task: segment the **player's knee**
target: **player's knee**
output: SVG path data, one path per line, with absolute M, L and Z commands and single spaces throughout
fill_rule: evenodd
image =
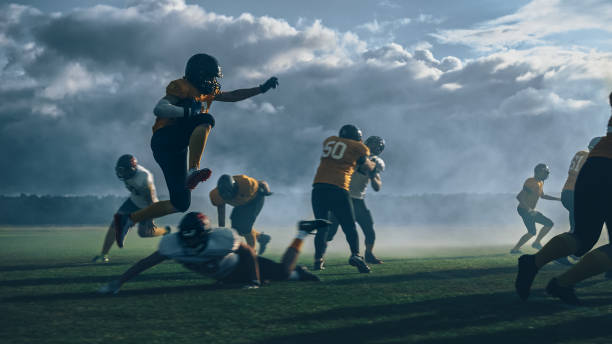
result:
M 191 201 L 190 197 L 187 195 L 182 195 L 181 197 L 177 197 L 171 198 L 171 202 L 174 208 L 179 212 L 185 212 L 189 209 Z
M 573 252 L 577 255 L 581 255 L 587 252 L 580 253 L 582 245 L 580 241 L 576 236 L 571 233 L 563 233 L 550 240 L 559 240 L 560 244 L 564 246 L 566 251 Z M 587 251 L 591 249 L 589 248 Z

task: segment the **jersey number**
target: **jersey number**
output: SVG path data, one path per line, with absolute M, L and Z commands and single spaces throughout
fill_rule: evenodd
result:
M 581 155 L 579 156 L 575 156 L 570 165 L 570 166 L 569 170 L 574 172 L 577 173 L 578 173 L 586 157 L 585 155 Z
M 330 157 L 337 160 L 342 159 L 347 148 L 347 146 L 344 142 L 338 141 L 339 142 L 333 141 L 329 141 L 324 147 L 322 156 L 323 158 L 328 157 Z

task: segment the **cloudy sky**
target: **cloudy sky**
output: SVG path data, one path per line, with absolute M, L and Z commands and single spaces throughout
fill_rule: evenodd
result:
M 553 173 L 545 189 L 552 194 L 559 194 L 572 154 L 586 145 L 592 136 L 604 134 L 610 111 L 606 96 L 612 89 L 612 4 L 607 0 L 565 1 L 561 0 L 507 1 L 480 0 L 460 1 L 280 1 L 62 1 L 24 1 L 0 4 L 0 194 L 119 194 L 124 192 L 112 169 L 118 156 L 130 152 L 155 173 L 160 194 L 167 190 L 149 147 L 154 104 L 164 94 L 167 83 L 182 76 L 186 60 L 194 53 L 205 52 L 217 57 L 223 68 L 222 90 L 256 86 L 275 74 L 280 80 L 280 88 L 240 103 L 214 103 L 211 110 L 217 121 L 206 148 L 203 165 L 211 167 L 216 176 L 225 173 L 243 173 L 270 181 L 272 188 L 282 192 L 308 192 L 319 158 L 322 141 L 346 123 L 356 124 L 367 135 L 382 135 L 387 141 L 384 191 L 393 194 L 518 191 L 538 161 L 550 164 Z M 196 192 L 206 193 L 211 187 L 207 184 Z

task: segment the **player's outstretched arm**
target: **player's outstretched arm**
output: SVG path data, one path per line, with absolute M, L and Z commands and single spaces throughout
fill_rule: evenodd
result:
M 265 82 L 257 87 L 245 89 L 238 89 L 233 91 L 223 92 L 219 93 L 215 98 L 216 101 L 231 102 L 235 102 L 243 100 L 254 96 L 260 94 L 267 92 L 271 88 L 275 88 L 279 85 L 277 77 L 271 77 Z
M 540 197 L 543 199 L 548 200 L 561 201 L 561 198 L 548 195 L 544 194 Z
M 124 283 L 133 278 L 142 272 L 154 266 L 159 264 L 168 258 L 162 255 L 157 251 L 138 262 L 126 271 L 119 279 L 111 281 L 106 285 L 102 286 L 98 291 L 99 293 L 108 294 L 116 294 Z

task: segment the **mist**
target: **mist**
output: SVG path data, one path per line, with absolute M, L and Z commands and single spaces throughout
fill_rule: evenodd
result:
M 422 194 L 504 194 L 499 203 L 489 206 L 507 208 L 508 218 L 499 219 L 499 224 L 522 229 L 513 198 L 538 162 L 548 163 L 552 172 L 544 191 L 559 196 L 573 153 L 585 148 L 591 137 L 604 134 L 610 112 L 607 97 L 610 90 L 610 53 L 589 47 L 567 47 L 552 42 L 481 46 L 472 46 L 466 32 L 432 28 L 430 33 L 408 42 L 372 40 L 365 31 L 336 29 L 312 17 L 289 22 L 281 17 L 258 16 L 248 13 L 232 16 L 201 5 L 189 5 L 180 0 L 137 1 L 123 7 L 100 5 L 50 13 L 30 6 L 10 4 L 0 6 L 0 144 L 5 154 L 0 154 L 0 194 L 121 195 L 126 193 L 114 174 L 114 163 L 121 154 L 130 153 L 154 173 L 159 194 L 168 194 L 161 171 L 153 159 L 149 145 L 154 118 L 152 109 L 170 81 L 182 77 L 185 61 L 194 53 L 205 52 L 217 57 L 223 69 L 222 90 L 254 87 L 274 75 L 279 78 L 280 88 L 239 103 L 214 102 L 211 111 L 217 123 L 209 138 L 202 165 L 213 169 L 213 179 L 197 189 L 193 196 L 205 199 L 220 174 L 244 174 L 268 181 L 276 194 L 293 195 L 293 201 L 274 202 L 272 197 L 262 212 L 261 223 L 279 226 L 312 216 L 308 197 L 324 139 L 337 133 L 342 124 L 353 123 L 362 129 L 364 136 L 377 135 L 385 138 L 383 189 L 369 201 L 376 221 L 394 235 L 397 214 L 410 213 L 397 199 Z M 485 240 L 507 239 L 493 223 L 466 223 L 467 227 L 482 226 Z M 479 53 L 454 56 L 446 54 L 454 44 L 466 46 Z M 435 219 L 438 210 L 435 205 L 418 211 L 425 219 Z M 489 210 L 476 206 L 456 211 L 486 214 Z M 554 222 L 563 223 L 563 209 L 556 203 Z M 412 223 L 406 219 L 409 226 L 435 226 L 437 222 Z

